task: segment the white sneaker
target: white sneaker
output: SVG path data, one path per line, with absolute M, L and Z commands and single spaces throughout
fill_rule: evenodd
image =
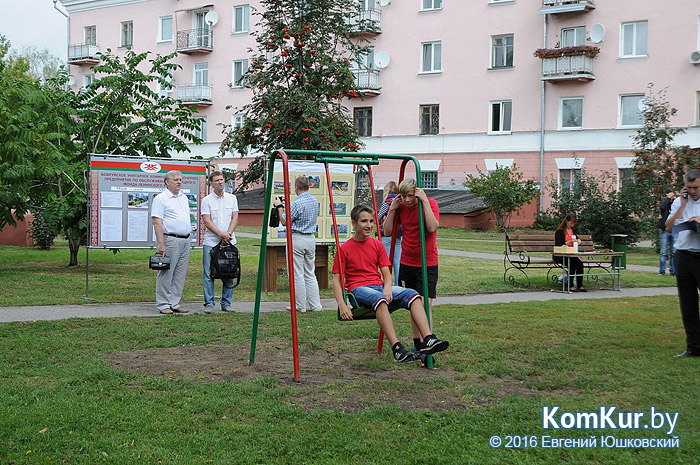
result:
M 205 306 L 204 311 L 204 313 L 209 314 L 213 313 L 214 309 L 213 306 Z

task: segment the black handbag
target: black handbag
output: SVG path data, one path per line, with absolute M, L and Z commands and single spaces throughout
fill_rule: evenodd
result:
M 239 285 L 241 276 L 241 268 L 239 252 L 235 245 L 229 244 L 224 245 L 220 242 L 210 250 L 210 276 L 212 279 L 235 280 L 234 288 Z
M 171 262 L 171 258 L 167 256 L 163 256 L 159 254 L 156 254 L 149 257 L 149 268 L 155 270 L 169 270 Z
M 278 208 L 273 206 L 271 211 L 270 214 L 269 227 L 273 228 L 277 228 L 279 225 L 279 217 Z

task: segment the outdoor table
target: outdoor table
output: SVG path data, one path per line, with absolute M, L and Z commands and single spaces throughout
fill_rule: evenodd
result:
M 586 266 L 586 260 L 596 261 L 606 258 L 611 258 L 612 262 L 610 268 L 599 267 L 602 271 L 591 273 L 591 267 L 588 267 L 588 273 L 585 273 L 581 276 L 610 276 L 612 280 L 612 288 L 606 288 L 613 290 L 621 290 L 621 271 L 622 267 L 619 265 L 620 259 L 615 259 L 615 257 L 621 257 L 625 254 L 622 252 L 602 251 L 580 252 L 552 252 L 552 258 L 559 257 L 563 259 L 562 268 L 568 272 L 570 268 L 570 262 L 572 257 L 580 258 Z M 565 279 L 562 283 L 562 288 L 561 292 L 566 293 L 571 293 L 570 286 L 570 279 Z M 575 274 L 568 277 L 574 279 L 580 275 Z M 560 292 L 557 289 L 552 291 Z
M 273 292 L 277 291 L 278 268 L 287 268 L 286 257 L 286 243 L 268 243 L 266 247 L 265 266 L 265 290 L 269 292 Z M 329 286 L 329 244 L 316 242 L 315 267 L 315 272 L 320 289 L 327 289 Z

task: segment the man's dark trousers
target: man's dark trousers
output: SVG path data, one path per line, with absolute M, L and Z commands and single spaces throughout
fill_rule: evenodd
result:
M 677 250 L 674 257 L 675 262 L 677 287 L 678 291 L 682 319 L 686 334 L 686 342 L 687 350 L 695 355 L 700 355 L 700 320 L 698 296 L 698 289 L 700 286 L 700 254 L 696 253 L 690 254 L 682 250 Z

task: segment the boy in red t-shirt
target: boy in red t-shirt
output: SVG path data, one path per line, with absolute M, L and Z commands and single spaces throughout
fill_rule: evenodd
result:
M 343 299 L 343 289 L 340 277 L 341 269 L 340 264 L 342 260 L 346 288 L 353 294 L 359 306 L 374 308 L 376 315 L 376 319 L 391 345 L 394 358 L 396 362 L 409 362 L 414 360 L 414 354 L 409 351 L 398 341 L 390 314 L 389 309 L 406 308 L 410 310 L 412 326 L 418 330 L 422 341 L 418 350 L 423 356 L 448 349 L 449 341 L 438 339 L 430 330 L 422 301 L 418 292 L 398 286 L 392 286 L 393 281 L 389 269 L 390 263 L 383 244 L 372 237 L 374 222 L 374 210 L 366 205 L 356 205 L 351 212 L 351 220 L 355 232 L 352 238 L 340 246 L 332 271 L 334 276 L 333 281 L 334 295 L 338 304 L 341 316 L 345 320 L 352 320 L 352 312 Z

